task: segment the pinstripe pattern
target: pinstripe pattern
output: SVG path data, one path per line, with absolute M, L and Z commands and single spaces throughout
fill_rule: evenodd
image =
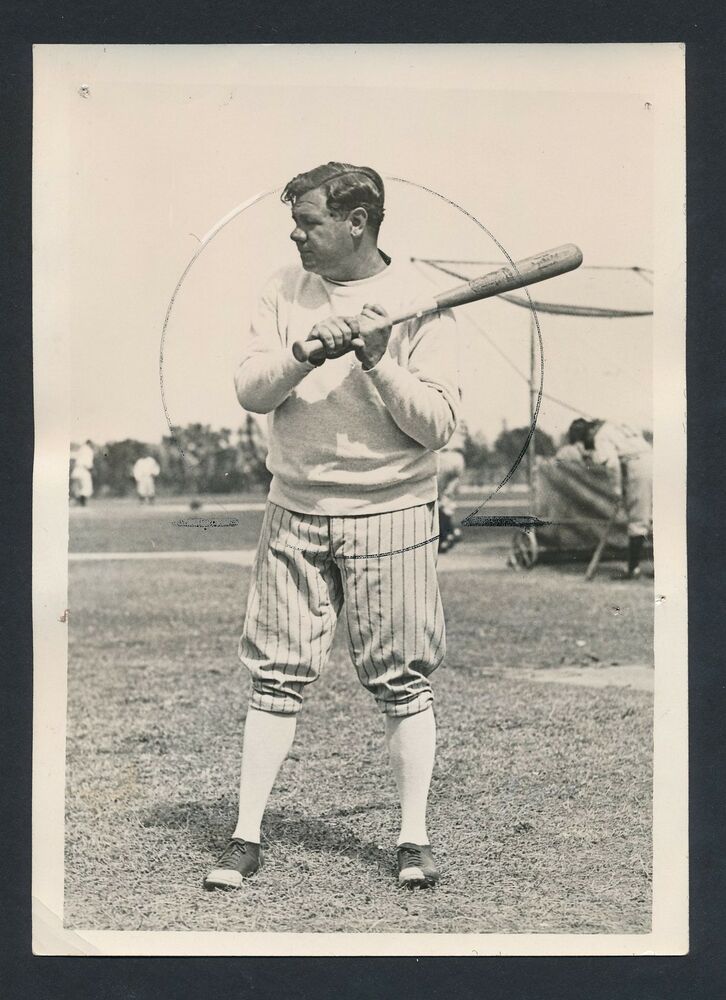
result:
M 258 545 L 239 654 L 253 677 L 252 706 L 263 710 L 286 713 L 300 711 L 305 686 L 318 678 L 329 655 L 338 619 L 343 609 L 349 649 L 361 683 L 373 694 L 381 711 L 396 716 L 416 714 L 434 701 L 428 678 L 445 656 L 445 628 L 435 566 L 436 504 L 371 515 L 334 517 L 296 514 L 268 502 Z

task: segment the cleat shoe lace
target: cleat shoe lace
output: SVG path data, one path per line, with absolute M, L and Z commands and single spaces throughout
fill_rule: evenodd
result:
M 230 841 L 216 863 L 216 868 L 225 868 L 236 869 L 241 857 L 247 854 L 247 844 L 244 840 L 235 838 Z
M 400 868 L 403 869 L 411 867 L 421 867 L 423 862 L 421 849 L 415 845 L 400 847 Z
M 260 869 L 262 862 L 261 850 L 259 845 L 247 842 L 241 838 L 232 838 L 228 843 L 212 869 L 204 880 L 204 887 L 208 889 L 223 888 L 239 888 L 242 880 L 252 877 Z

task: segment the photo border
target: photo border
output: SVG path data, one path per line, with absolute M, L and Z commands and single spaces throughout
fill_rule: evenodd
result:
M 705 18 L 694 28 L 691 13 L 671 4 L 654 19 L 629 7 L 626 14 L 586 11 L 587 30 L 568 9 L 555 18 L 550 10 L 546 31 L 532 3 L 532 23 L 504 26 L 508 15 L 484 26 L 467 24 L 468 41 L 542 41 L 559 26 L 557 41 L 605 41 L 684 40 L 687 44 L 689 259 L 688 267 L 689 515 L 690 622 L 691 804 L 692 887 L 699 905 L 691 907 L 691 953 L 684 958 L 622 959 L 490 959 L 484 963 L 456 959 L 304 960 L 207 960 L 115 959 L 113 963 L 81 962 L 74 959 L 34 958 L 29 955 L 29 799 L 10 792 L 29 788 L 30 701 L 29 593 L 32 414 L 30 291 L 30 43 L 41 35 L 44 42 L 123 41 L 159 41 L 141 4 L 130 3 L 112 25 L 98 25 L 83 11 L 62 23 L 45 12 L 12 20 L 2 62 L 10 134 L 16 142 L 3 148 L 10 197 L 5 230 L 16 251 L 3 260 L 1 275 L 13 319 L 2 331 L 6 353 L 12 352 L 14 378 L 3 400 L 15 437 L 11 467 L 17 482 L 12 497 L 14 550 L 3 566 L 12 627 L 6 653 L 17 668 L 2 675 L 8 713 L 5 779 L 9 787 L 4 818 L 10 849 L 2 856 L 13 914 L 6 939 L 5 962 L 14 983 L 32 982 L 33 996 L 78 996 L 81 971 L 112 996 L 147 995 L 176 986 L 176 996 L 196 994 L 200 983 L 226 997 L 255 986 L 285 996 L 315 996 L 346 981 L 348 996 L 371 996 L 358 988 L 363 978 L 368 987 L 395 995 L 413 982 L 470 996 L 486 982 L 488 995 L 577 996 L 586 982 L 589 996 L 651 996 L 660 985 L 671 996 L 713 996 L 723 978 L 721 919 L 723 912 L 723 822 L 719 828 L 721 738 L 723 689 L 720 676 L 723 624 L 719 602 L 720 565 L 706 556 L 723 520 L 719 470 L 713 468 L 712 433 L 721 416 L 722 385 L 715 360 L 722 358 L 721 332 L 716 333 L 717 263 L 723 254 L 712 192 L 719 191 L 718 153 L 723 153 L 724 116 L 721 74 L 724 35 Z M 259 30 L 203 31 L 182 16 L 163 41 L 268 41 L 307 42 L 313 40 L 295 24 L 269 30 L 261 13 Z M 388 9 L 388 37 L 373 29 L 374 40 L 413 41 L 408 10 L 400 29 Z M 434 41 L 457 41 L 462 29 L 439 23 Z M 351 41 L 327 31 L 326 41 Z

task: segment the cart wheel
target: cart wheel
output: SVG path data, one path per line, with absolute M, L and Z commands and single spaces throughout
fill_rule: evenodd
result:
M 512 542 L 511 565 L 520 569 L 531 569 L 537 561 L 538 555 L 538 546 L 534 529 L 527 529 L 516 533 L 513 537 Z

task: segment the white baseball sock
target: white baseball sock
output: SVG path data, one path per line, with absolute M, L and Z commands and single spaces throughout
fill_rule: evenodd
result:
M 386 742 L 401 804 L 401 826 L 398 844 L 411 843 L 422 845 L 429 843 L 426 827 L 426 808 L 434 761 L 436 738 L 435 719 L 433 709 L 429 708 L 419 713 L 404 717 L 386 716 Z
M 297 716 L 293 714 L 272 713 L 250 708 L 247 714 L 244 731 L 242 763 L 241 767 L 238 821 L 232 836 L 253 843 L 259 844 L 262 817 L 277 774 L 292 745 L 295 733 Z

